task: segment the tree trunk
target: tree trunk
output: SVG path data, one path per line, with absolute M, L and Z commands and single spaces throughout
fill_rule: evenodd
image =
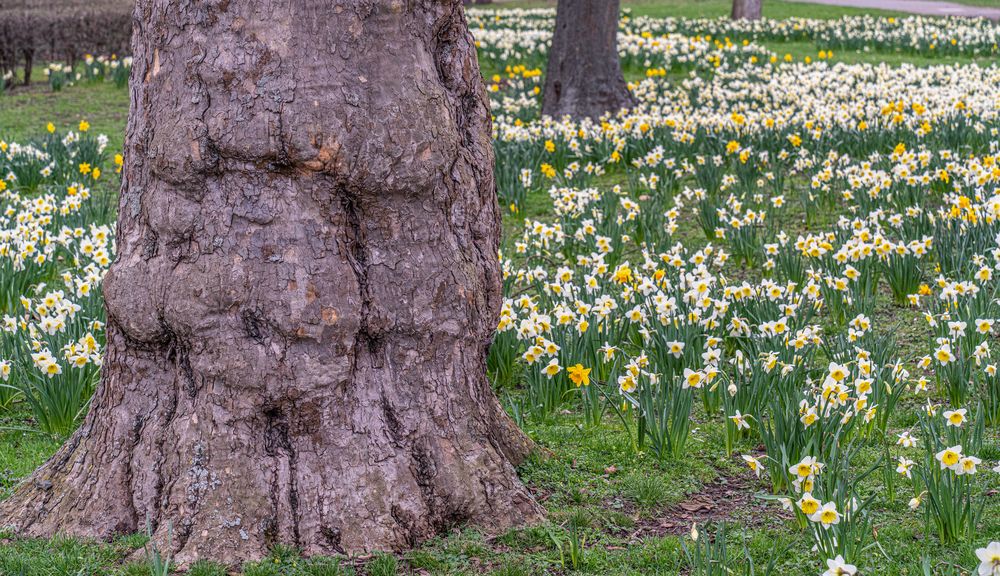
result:
M 762 0 L 733 0 L 733 4 L 731 18 L 735 20 L 738 19 L 759 20 L 762 16 Z
M 25 86 L 29 86 L 31 82 L 31 78 L 33 67 L 34 48 L 30 48 L 25 50 L 24 53 L 25 62 L 23 84 Z
M 635 101 L 623 77 L 617 47 L 619 0 L 559 0 L 552 43 L 549 53 L 542 110 L 543 114 L 558 117 L 564 115 L 597 118 L 604 114 L 635 105 Z
M 485 357 L 501 306 L 501 280 L 497 254 L 501 224 L 495 193 L 489 105 L 460 0 L 405 2 L 398 0 L 219 0 L 208 2 L 141 0 L 136 3 L 131 100 L 117 235 L 118 255 L 104 282 L 108 342 L 101 383 L 82 427 L 0 510 L 0 522 L 32 537 L 59 534 L 103 538 L 143 530 L 148 517 L 159 543 L 172 533 L 172 547 L 180 563 L 207 557 L 231 563 L 262 556 L 273 543 L 293 545 L 312 555 L 407 548 L 452 526 L 475 522 L 493 533 L 537 517 L 541 511 L 513 470 L 533 447 L 498 404 L 485 376 Z

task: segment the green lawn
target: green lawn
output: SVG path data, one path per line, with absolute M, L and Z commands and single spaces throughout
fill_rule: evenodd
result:
M 996 0 L 949 0 L 955 3 L 960 4 L 974 6 L 980 6 L 994 8 L 1000 7 L 1000 3 Z
M 65 128 L 77 126 L 81 120 L 88 120 L 93 131 L 109 135 L 109 149 L 117 151 L 122 149 L 129 104 L 128 90 L 119 88 L 109 82 L 71 86 L 55 93 L 44 83 L 35 81 L 30 88 L 20 87 L 0 97 L 0 133 L 6 139 L 21 140 L 43 132 L 48 121 Z M 41 74 L 32 74 L 37 79 Z
M 729 16 L 732 4 L 729 0 L 621 0 L 622 7 L 631 9 L 634 14 L 661 17 L 671 16 L 675 17 L 696 18 Z M 877 10 L 782 1 L 778 0 L 764 0 L 763 11 L 765 17 L 779 19 L 795 17 L 814 18 L 837 18 L 844 15 L 856 15 L 867 14 L 887 16 L 894 15 L 905 15 L 905 13 L 887 10 Z M 502 0 L 494 5 L 501 8 L 524 8 L 555 7 L 557 0 Z M 998 0 L 948 0 L 958 4 L 996 8 L 1000 6 Z
M 981 65 L 988 65 L 996 61 L 988 56 L 973 57 L 965 56 L 954 56 L 932 57 L 904 53 L 900 51 L 895 52 L 879 51 L 858 51 L 836 51 L 831 61 L 835 62 L 879 64 L 883 63 L 893 66 L 908 64 L 919 66 L 962 64 L 975 62 Z M 808 42 L 758 42 L 779 55 L 791 54 L 797 62 L 809 57 L 816 61 L 819 49 L 813 44 Z
M 816 565 L 808 543 L 774 502 L 766 503 L 755 495 L 767 493 L 767 484 L 756 479 L 738 458 L 727 458 L 718 450 L 725 432 L 719 422 L 708 422 L 701 413 L 694 415 L 696 426 L 684 461 L 659 461 L 647 453 L 635 455 L 615 419 L 608 419 L 601 428 L 587 430 L 576 416 L 562 416 L 550 422 L 527 422 L 525 429 L 547 452 L 521 466 L 519 473 L 548 511 L 546 524 L 517 528 L 492 539 L 474 530 L 454 531 L 399 557 L 366 558 L 341 560 L 342 573 L 310 565 L 285 548 L 276 550 L 273 559 L 244 567 L 244 576 L 347 574 L 491 574 L 495 576 L 528 576 L 544 573 L 569 573 L 573 563 L 563 553 L 575 538 L 584 548 L 574 574 L 663 575 L 685 574 L 683 543 L 692 526 L 725 519 L 732 527 L 726 543 L 731 559 L 751 557 L 759 570 L 773 561 L 773 575 L 811 574 Z M 149 575 L 147 562 L 126 560 L 146 542 L 141 535 L 106 544 L 90 544 L 69 540 L 14 540 L 0 547 L 0 574 L 27 576 L 114 574 L 124 576 Z M 935 538 L 913 540 L 924 529 L 919 516 L 904 512 L 906 496 L 901 489 L 899 494 L 882 493 L 873 504 L 879 521 L 874 527 L 880 549 L 872 551 L 870 563 L 858 565 L 862 573 L 883 576 L 922 575 L 921 557 L 927 556 L 939 575 L 950 564 L 969 566 L 976 564 L 969 546 L 941 546 Z M 986 508 L 980 534 L 1000 535 L 1000 503 L 993 499 Z M 32 449 L 23 453 L 24 461 L 16 467 L 20 472 L 44 460 L 44 453 Z M 203 565 L 190 574 L 200 576 L 226 574 L 220 566 Z M 865 462 L 874 462 L 880 455 L 869 450 L 861 455 Z M 877 476 L 865 481 L 873 487 L 883 480 Z M 742 445 L 736 448 L 749 453 L 754 447 Z
M 731 0 L 622 0 L 621 4 L 623 8 L 630 9 L 634 15 L 643 15 L 655 17 L 709 18 L 729 16 L 732 5 Z M 796 17 L 809 18 L 836 18 L 846 15 L 874 14 L 879 15 L 901 15 L 897 12 L 836 7 L 823 5 L 814 5 L 776 0 L 765 0 L 763 4 L 763 13 L 765 17 L 779 19 Z M 514 0 L 500 2 L 494 6 L 500 8 L 523 8 L 556 7 L 556 0 Z M 980 0 L 987 3 L 991 0 Z
M 66 127 L 78 124 L 80 120 L 86 119 L 94 130 L 108 135 L 111 149 L 121 149 L 124 138 L 124 128 L 129 100 L 127 90 L 118 89 L 110 82 L 71 86 L 54 93 L 43 80 L 41 67 L 33 72 L 34 82 L 30 88 L 19 87 L 0 97 L 0 132 L 7 139 L 24 139 L 42 130 L 48 121 Z M 622 5 L 632 10 L 633 14 L 660 17 L 670 16 L 692 18 L 728 16 L 731 4 L 730 0 L 623 0 Z M 768 0 L 764 3 L 764 16 L 777 19 L 793 17 L 834 18 L 854 14 L 894 15 L 898 13 Z M 836 53 L 834 61 L 899 64 L 908 63 L 919 65 L 965 63 L 977 61 L 986 65 L 994 61 L 990 58 L 949 57 L 931 58 L 902 53 L 849 51 Z M 780 55 L 790 54 L 797 60 L 817 57 L 819 47 L 807 42 L 761 42 L 764 46 Z M 499 9 L 523 7 L 555 7 L 555 0 L 514 0 L 494 5 Z M 966 4 L 980 2 L 983 6 L 996 5 L 998 0 L 965 0 Z M 493 74 L 488 62 L 483 62 L 484 73 Z M 631 71 L 637 79 L 643 71 Z

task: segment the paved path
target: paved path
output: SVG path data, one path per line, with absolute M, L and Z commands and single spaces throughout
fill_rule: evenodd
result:
M 975 6 L 964 5 L 951 2 L 935 0 L 789 0 L 796 2 L 887 10 L 925 15 L 940 16 L 984 17 L 1000 21 L 1000 0 L 997 0 L 997 7 Z

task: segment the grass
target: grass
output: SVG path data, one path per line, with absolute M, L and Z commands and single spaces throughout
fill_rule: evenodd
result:
M 34 83 L 29 87 L 19 87 L 0 97 L 0 129 L 6 139 L 22 140 L 40 132 L 49 121 L 59 126 L 73 126 L 86 118 L 94 131 L 108 134 L 110 150 L 122 149 L 129 102 L 128 91 L 117 88 L 109 82 L 74 85 L 57 92 L 50 91 L 39 68 L 33 72 Z M 730 0 L 623 0 L 622 6 L 632 9 L 633 14 L 660 17 L 669 16 L 691 18 L 728 16 L 731 4 Z M 833 60 L 837 62 L 899 65 L 906 63 L 917 65 L 968 63 L 975 61 L 985 64 L 994 62 L 990 57 L 951 57 L 933 58 L 902 53 L 850 51 L 838 52 Z M 796 17 L 821 18 L 837 18 L 845 15 L 866 14 L 892 15 L 897 13 L 768 0 L 764 5 L 764 16 L 778 19 Z M 791 54 L 797 62 L 809 57 L 815 59 L 820 49 L 810 42 L 762 42 L 764 46 L 780 55 Z M 539 0 L 516 0 L 498 5 L 502 9 L 520 7 L 554 7 L 555 1 Z M 632 80 L 644 77 L 644 71 L 628 71 Z M 484 72 L 488 75 L 498 72 L 484 63 Z M 965 0 L 980 1 L 985 5 L 997 0 Z
M 734 526 L 729 535 L 733 558 L 750 557 L 758 568 L 773 560 L 778 574 L 815 574 L 821 570 L 809 549 L 809 538 L 771 504 L 767 505 L 752 495 L 766 492 L 766 486 L 750 474 L 741 460 L 722 451 L 724 430 L 718 421 L 711 422 L 698 410 L 686 458 L 661 462 L 647 453 L 635 453 L 616 419 L 606 419 L 600 428 L 587 429 L 577 415 L 561 415 L 551 420 L 525 423 L 526 432 L 545 450 L 522 466 L 518 472 L 548 512 L 546 522 L 489 537 L 473 529 L 455 530 L 403 555 L 377 555 L 369 558 L 301 559 L 294 550 L 276 549 L 268 559 L 242 566 L 243 576 L 314 576 L 418 574 L 520 576 L 569 573 L 623 575 L 686 573 L 683 546 L 692 525 L 724 520 Z M 872 477 L 860 489 L 875 496 L 877 546 L 861 573 L 894 576 L 924 575 L 923 558 L 937 574 L 957 564 L 968 570 L 976 564 L 972 549 L 1000 536 L 1000 501 L 993 497 L 987 504 L 979 541 L 946 547 L 927 537 L 921 520 L 906 509 L 907 495 L 880 493 L 881 483 Z M 113 152 L 122 148 L 129 93 L 108 83 L 73 86 L 55 94 L 41 83 L 0 97 L 0 130 L 7 139 L 22 140 L 40 132 L 49 121 L 65 127 L 88 119 L 94 131 L 108 134 Z M 61 538 L 45 540 L 19 539 L 0 531 L 0 575 L 36 576 L 89 575 L 139 576 L 151 574 L 142 552 L 147 539 L 137 535 L 104 544 Z M 15 412 L 0 420 L 0 499 L 8 495 L 14 484 L 56 451 L 60 442 L 30 430 L 31 422 L 24 412 Z M 622 3 L 636 14 L 656 16 L 716 17 L 728 15 L 729 0 L 626 0 Z M 874 321 L 896 328 L 903 358 L 920 354 L 914 343 L 927 341 L 915 313 L 881 305 Z M 865 11 L 767 0 L 764 15 L 774 18 L 802 17 L 831 18 Z M 970 61 L 966 59 L 929 59 L 889 53 L 845 53 L 836 55 L 836 61 L 932 64 Z M 524 218 L 544 217 L 548 204 L 543 195 L 531 196 L 519 215 L 504 216 L 505 239 L 517 234 Z M 771 43 L 768 48 L 799 60 L 816 54 L 818 48 L 808 43 Z M 190 567 L 191 576 L 221 576 L 230 572 L 224 566 L 202 561 Z M 574 571 L 570 569 L 564 552 L 574 542 L 584 544 Z M 693 241 L 701 235 L 696 224 L 688 221 L 678 234 Z M 860 454 L 858 466 L 878 461 L 879 451 L 872 447 Z M 516 2 L 504 6 L 552 6 L 554 2 Z M 611 186 L 621 174 L 608 174 L 599 184 Z M 993 436 L 989 447 L 1000 455 L 1000 440 Z M 758 447 L 743 444 L 736 449 L 747 454 Z
M 945 65 L 977 63 L 981 65 L 988 65 L 995 62 L 995 58 L 987 56 L 951 56 L 933 57 L 911 54 L 900 51 L 891 52 L 883 51 L 857 51 L 836 51 L 830 62 L 834 63 L 841 62 L 851 64 L 857 63 L 878 64 L 887 64 L 891 66 L 899 66 L 905 64 L 917 66 Z M 816 61 L 819 48 L 810 42 L 758 42 L 780 56 L 791 54 L 795 61 L 803 61 L 807 56 Z
M 621 7 L 630 9 L 636 16 L 695 18 L 707 18 L 726 17 L 730 15 L 732 4 L 730 0 L 621 0 Z M 867 14 L 883 16 L 900 16 L 908 13 L 897 11 L 835 6 L 776 0 L 765 0 L 763 4 L 763 15 L 769 18 L 780 19 L 797 17 L 806 18 L 830 19 L 848 15 L 860 15 Z M 503 0 L 494 6 L 501 8 L 527 8 L 556 7 L 556 0 Z M 958 4 L 997 8 L 1000 4 L 996 0 L 946 0 Z
M 622 0 L 621 6 L 631 10 L 633 15 L 640 16 L 692 18 L 706 18 L 729 17 L 732 5 L 731 0 Z M 814 5 L 776 0 L 766 0 L 763 4 L 763 15 L 769 18 L 780 19 L 796 17 L 807 18 L 838 18 L 845 15 L 854 15 L 871 14 L 888 16 L 903 14 L 893 11 L 871 10 L 821 5 Z M 537 8 L 546 7 L 555 8 L 556 0 L 514 0 L 502 2 L 496 6 L 503 8 Z
M 30 428 L 26 413 L 15 412 L 0 417 L 0 498 L 8 496 L 19 480 L 28 474 L 56 450 L 59 445 L 58 441 L 38 433 Z
M 778 574 L 810 574 L 819 572 L 807 537 L 777 511 L 777 503 L 765 504 L 751 495 L 766 492 L 766 486 L 751 475 L 737 457 L 727 457 L 721 450 L 723 430 L 719 422 L 706 422 L 702 413 L 695 413 L 698 426 L 692 436 L 689 455 L 682 460 L 661 462 L 647 454 L 632 452 L 616 422 L 608 419 L 600 429 L 586 429 L 574 415 L 545 422 L 528 422 L 526 430 L 550 455 L 535 456 L 518 471 L 548 511 L 545 524 L 516 528 L 493 538 L 470 529 L 448 533 L 402 556 L 378 555 L 370 558 L 302 560 L 292 549 L 276 549 L 270 558 L 243 566 L 243 576 L 261 576 L 441 574 L 535 575 L 567 573 L 555 542 L 565 542 L 575 533 L 586 537 L 578 574 L 685 574 L 682 547 L 694 522 L 707 534 L 711 521 L 726 520 L 731 526 L 729 537 L 733 557 L 750 556 L 758 567 L 775 559 Z M 923 538 L 923 523 L 906 509 L 907 494 L 875 496 L 879 550 L 873 550 L 862 573 L 897 576 L 921 574 L 920 561 L 925 555 L 933 565 L 958 564 L 967 568 L 975 566 L 970 544 L 983 545 L 1000 534 L 1000 501 L 993 497 L 986 507 L 980 542 L 944 547 L 933 538 Z M 25 576 L 99 574 L 130 576 L 149 573 L 141 560 L 130 560 L 146 541 L 139 535 L 106 544 L 86 543 L 68 539 L 4 541 L 0 533 L 0 574 Z M 192 576 L 225 575 L 223 566 L 204 562 L 192 567 Z M 872 447 L 861 455 L 859 465 L 876 461 L 879 452 Z M 861 492 L 869 495 L 880 489 L 879 479 L 866 480 Z M 727 485 L 748 496 L 740 500 L 726 494 Z M 737 450 L 750 451 L 754 447 L 741 444 Z M 44 455 L 37 454 L 32 463 L 40 462 Z
M 91 124 L 91 130 L 109 135 L 109 150 L 117 151 L 122 149 L 124 138 L 124 129 L 129 107 L 129 94 L 127 89 L 120 89 L 110 82 L 76 85 L 55 93 L 44 82 L 35 82 L 29 87 L 20 87 L 0 97 L 0 129 L 6 139 L 23 140 L 44 131 L 46 123 L 51 122 L 61 127 L 75 126 L 85 119 Z M 36 79 L 41 74 L 33 74 Z
M 985 7 L 996 8 L 1000 7 L 1000 3 L 997 2 L 997 0 L 949 0 L 954 3 L 971 6 L 978 6 Z

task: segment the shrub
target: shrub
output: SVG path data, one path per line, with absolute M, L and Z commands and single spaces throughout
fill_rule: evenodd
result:
M 90 2 L 83 0 L 15 0 L 0 9 L 0 77 L 23 65 L 23 83 L 30 84 L 32 67 L 36 62 L 62 60 L 71 66 L 86 54 L 127 54 L 130 50 L 132 1 L 126 0 L 97 0 Z

